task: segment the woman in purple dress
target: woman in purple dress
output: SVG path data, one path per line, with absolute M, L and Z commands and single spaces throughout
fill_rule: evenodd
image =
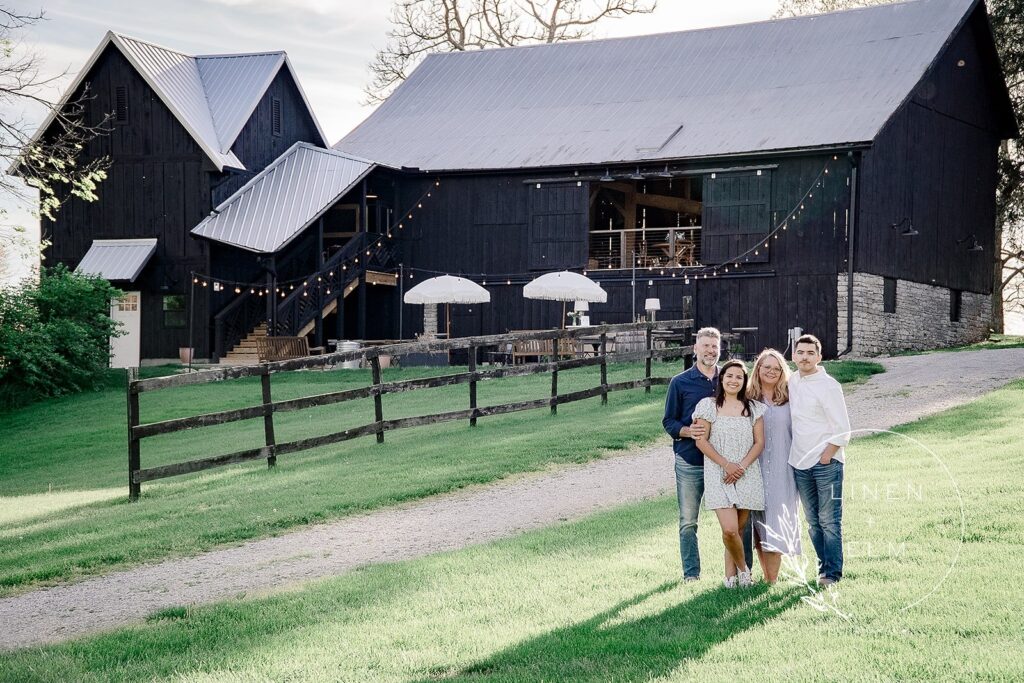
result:
M 770 584 L 777 580 L 783 554 L 798 556 L 801 552 L 798 513 L 798 494 L 792 469 L 788 464 L 792 435 L 788 389 L 789 369 L 783 356 L 776 349 L 765 349 L 756 359 L 751 376 L 749 395 L 768 406 L 764 416 L 765 446 L 761 459 L 761 471 L 764 493 L 764 511 L 751 511 L 755 546 L 765 579 Z

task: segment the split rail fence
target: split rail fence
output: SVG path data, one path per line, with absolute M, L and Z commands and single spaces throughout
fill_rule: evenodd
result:
M 668 384 L 668 377 L 652 377 L 651 360 L 685 357 L 693 348 L 686 344 L 655 349 L 657 333 L 684 330 L 683 337 L 693 328 L 691 319 L 642 323 L 621 324 L 393 344 L 250 366 L 224 368 L 150 379 L 140 379 L 130 370 L 127 395 L 129 499 L 138 500 L 142 483 L 251 460 L 265 459 L 272 468 L 278 456 L 372 435 L 382 444 L 387 431 L 465 419 L 474 427 L 479 418 L 547 407 L 555 414 L 559 405 L 600 396 L 604 405 L 610 392 Z M 148 437 L 250 419 L 263 419 L 266 445 L 232 453 L 161 466 L 142 468 L 141 441 Z M 253 406 L 142 424 L 138 397 L 142 393 L 254 376 L 261 377 L 262 403 Z M 280 443 L 275 440 L 274 414 L 372 397 L 376 416 L 372 423 L 320 436 Z M 371 370 L 371 384 L 358 388 L 281 401 L 272 400 L 271 377 L 280 372 L 329 368 L 355 359 L 367 363 Z M 384 420 L 382 397 L 387 394 L 448 386 L 468 383 L 468 407 L 462 410 Z M 465 372 L 388 382 L 382 381 L 380 356 L 400 357 L 415 354 L 453 351 L 466 349 L 469 363 Z M 477 385 L 480 381 L 551 372 L 551 396 L 532 400 L 481 407 L 477 405 Z M 551 340 L 555 351 L 550 361 L 479 368 L 476 360 L 481 350 L 533 340 Z M 599 365 L 600 380 L 596 387 L 562 394 L 557 390 L 559 371 Z M 645 361 L 644 377 L 609 384 L 606 372 L 609 358 L 616 362 Z M 609 335 L 643 340 L 642 349 L 608 353 Z M 559 360 L 559 349 L 577 349 L 583 336 L 595 344 L 594 354 Z

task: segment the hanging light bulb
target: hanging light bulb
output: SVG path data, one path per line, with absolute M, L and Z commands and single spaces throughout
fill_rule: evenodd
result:
M 241 293 L 241 289 L 240 288 L 236 286 L 234 289 L 235 293 L 237 294 Z

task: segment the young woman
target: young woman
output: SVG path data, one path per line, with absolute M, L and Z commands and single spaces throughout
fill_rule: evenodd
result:
M 781 353 L 774 349 L 766 349 L 756 358 L 751 375 L 749 395 L 767 406 L 764 416 L 765 446 L 760 462 L 764 491 L 764 511 L 751 512 L 755 546 L 766 582 L 773 583 L 777 580 L 783 554 L 796 555 L 801 554 L 798 514 L 798 494 L 792 469 L 788 462 L 792 440 L 792 430 L 788 391 L 789 369 Z
M 741 531 L 745 527 L 750 510 L 763 510 L 764 500 L 761 475 L 757 460 L 764 447 L 764 433 L 762 417 L 765 406 L 747 397 L 747 372 L 744 363 L 732 359 L 721 366 L 716 396 L 700 400 L 693 412 L 693 424 L 704 424 L 706 434 L 696 440 L 697 447 L 704 454 L 705 504 L 717 514 L 725 547 L 725 587 L 751 586 L 751 573 L 745 562 Z

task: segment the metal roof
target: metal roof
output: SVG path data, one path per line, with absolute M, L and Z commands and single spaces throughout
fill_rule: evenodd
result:
M 157 238 L 141 238 L 139 239 L 122 239 L 94 240 L 75 271 L 80 273 L 99 276 L 112 281 L 134 281 L 139 275 L 155 252 L 157 245 Z
M 191 232 L 196 235 L 259 253 L 273 253 L 285 246 L 341 197 L 348 192 L 376 166 L 373 162 L 299 141 L 220 205 Z
M 811 16 L 656 35 L 430 55 L 380 107 L 333 147 L 389 165 L 434 170 L 473 170 L 616 163 L 715 156 L 870 141 L 909 95 L 978 0 L 922 0 Z
M 272 81 L 282 67 L 288 69 L 324 144 L 326 139 L 286 54 L 282 52 L 191 56 L 172 49 L 113 32 L 108 32 L 65 93 L 62 106 L 78 88 L 108 45 L 113 44 L 117 47 L 196 141 L 220 171 L 226 167 L 245 170 L 245 166 L 230 149 Z M 39 138 L 51 124 L 56 114 L 51 111 L 36 133 L 34 140 Z M 13 172 L 17 165 L 16 161 L 8 171 Z

